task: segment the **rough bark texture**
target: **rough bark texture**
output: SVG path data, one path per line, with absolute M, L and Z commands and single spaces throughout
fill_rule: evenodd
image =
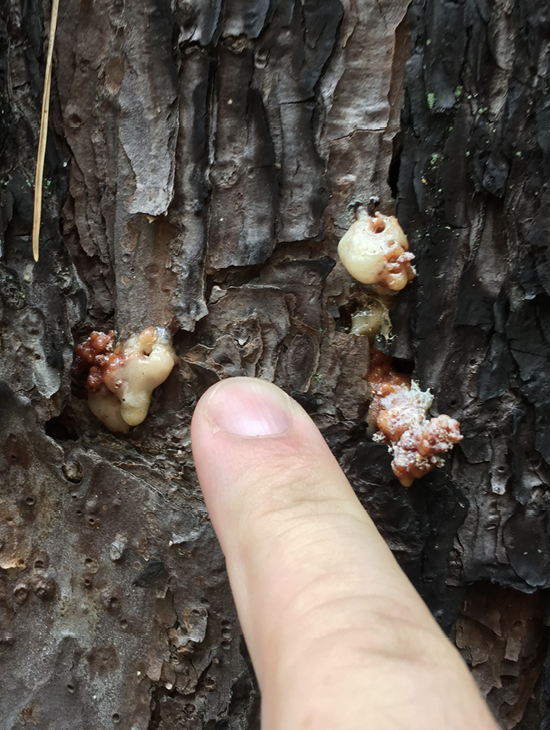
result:
M 57 40 L 40 259 L 34 266 L 30 254 L 33 184 L 49 8 L 34 0 L 12 0 L 0 6 L 0 340 L 0 460 L 3 477 L 0 498 L 0 727 L 154 730 L 259 728 L 259 697 L 239 630 L 220 552 L 200 497 L 190 455 L 189 424 L 194 403 L 219 378 L 244 374 L 272 379 L 296 397 L 312 414 L 403 567 L 471 664 L 481 687 L 505 728 L 547 728 L 545 591 L 550 585 L 547 513 L 550 470 L 550 196 L 549 10 L 537 0 L 412 0 L 293 0 L 95 0 L 62 0 Z M 435 395 L 434 411 L 459 418 L 466 437 L 443 469 L 405 489 L 392 477 L 388 452 L 365 437 L 367 341 L 349 334 L 349 320 L 362 290 L 337 262 L 336 245 L 357 204 L 373 196 L 385 214 L 397 210 L 417 259 L 418 279 L 396 298 L 390 353 Z M 126 436 L 108 434 L 87 409 L 85 392 L 71 379 L 73 343 L 94 329 L 116 328 L 121 337 L 150 325 L 171 327 L 181 363 L 156 395 L 148 419 Z
M 410 17 L 414 49 L 405 71 L 404 145 L 399 180 L 398 212 L 417 256 L 419 280 L 402 299 L 403 316 L 393 351 L 401 357 L 414 357 L 416 376 L 435 390 L 435 410 L 458 415 L 465 438 L 455 452 L 451 471 L 452 491 L 445 504 L 454 521 L 467 504 L 468 509 L 452 539 L 447 587 L 486 580 L 530 594 L 540 590 L 543 600 L 550 585 L 550 544 L 547 516 L 550 475 L 550 356 L 548 252 L 550 228 L 550 7 L 536 2 L 450 2 L 412 3 Z M 534 623 L 541 621 L 540 600 L 487 587 L 480 591 L 498 619 L 489 629 L 508 640 L 504 665 L 488 665 L 480 684 L 505 728 L 518 724 L 537 679 L 527 682 L 526 657 L 540 670 L 545 649 L 545 635 L 530 643 L 520 628 L 530 612 Z M 441 571 L 423 593 L 446 625 L 452 621 L 456 589 L 444 589 Z M 523 727 L 539 727 L 546 710 L 530 706 Z M 478 635 L 474 640 L 473 653 L 488 646 Z M 467 595 L 466 606 L 481 594 L 475 590 Z M 509 612 L 516 610 L 516 625 L 507 624 Z M 527 684 L 520 690 L 512 687 L 519 676 Z M 481 660 L 468 657 L 475 666 Z

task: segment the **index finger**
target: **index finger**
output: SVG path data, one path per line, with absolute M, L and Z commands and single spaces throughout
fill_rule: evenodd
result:
M 238 377 L 218 383 L 202 397 L 192 421 L 192 442 L 198 475 L 210 515 L 223 550 L 239 616 L 262 691 L 264 724 L 266 728 L 320 727 L 363 728 L 366 712 L 372 720 L 372 728 L 467 728 L 494 728 L 493 722 L 460 657 L 442 633 L 419 596 L 406 578 L 359 501 L 315 425 L 298 404 L 269 382 Z M 418 699 L 433 718 L 419 716 Z M 400 711 L 395 715 L 392 702 L 401 697 Z M 434 697 L 431 710 L 427 693 Z

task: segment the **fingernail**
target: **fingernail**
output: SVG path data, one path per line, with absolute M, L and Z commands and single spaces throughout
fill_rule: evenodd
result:
M 292 404 L 291 399 L 276 386 L 263 380 L 250 378 L 231 378 L 223 381 L 213 388 L 206 410 L 209 418 L 217 428 L 231 434 L 250 437 L 259 437 L 280 435 L 286 431 L 290 425 Z

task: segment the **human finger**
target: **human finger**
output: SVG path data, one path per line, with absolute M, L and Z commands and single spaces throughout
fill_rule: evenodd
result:
M 462 660 L 435 623 L 423 601 L 406 578 L 357 498 L 317 428 L 299 405 L 274 385 L 261 380 L 236 378 L 217 383 L 201 398 L 192 422 L 192 445 L 199 479 L 212 522 L 223 550 L 240 619 L 262 691 L 262 717 L 264 730 L 309 728 L 426 730 L 444 727 L 453 730 L 494 730 L 495 726 Z

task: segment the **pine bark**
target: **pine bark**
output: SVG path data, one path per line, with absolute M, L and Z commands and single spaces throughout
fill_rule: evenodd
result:
M 550 396 L 550 11 L 537 0 L 289 0 L 62 0 L 57 34 L 39 263 L 31 261 L 33 186 L 50 5 L 33 0 L 11 0 L 0 6 L 0 391 L 0 667 L 0 727 L 154 730 L 258 729 L 260 699 L 232 602 L 223 561 L 196 482 L 190 450 L 189 425 L 194 405 L 207 387 L 221 378 L 247 374 L 275 381 L 311 413 L 403 568 L 471 665 L 476 679 L 504 728 L 550 728 L 546 621 L 549 572 Z M 348 331 L 362 291 L 337 260 L 336 247 L 358 204 L 375 198 L 382 213 L 397 213 L 416 257 L 417 279 L 395 299 L 392 341 L 376 343 L 435 395 L 433 411 L 459 418 L 465 438 L 440 469 L 405 489 L 392 476 L 388 451 L 366 434 L 368 342 Z M 109 433 L 93 418 L 72 369 L 74 344 L 95 329 L 126 335 L 149 326 L 171 327 L 180 362 L 156 394 L 147 421 L 124 436 Z

